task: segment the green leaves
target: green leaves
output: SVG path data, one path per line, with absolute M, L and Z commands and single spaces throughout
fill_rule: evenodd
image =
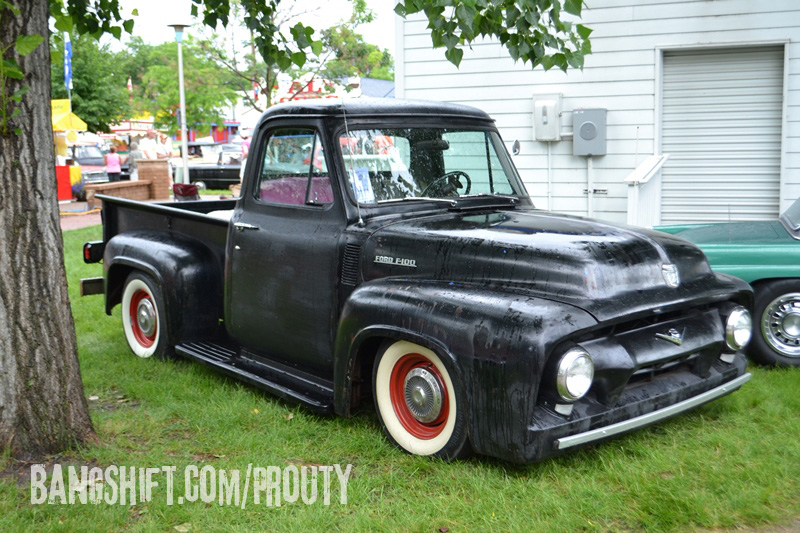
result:
M 562 70 L 569 68 L 583 69 L 585 55 L 592 53 L 589 38 L 592 30 L 581 24 L 576 24 L 573 17 L 580 17 L 584 0 L 404 0 L 395 5 L 395 12 L 403 17 L 423 11 L 427 19 L 433 48 L 445 48 L 445 58 L 458 67 L 464 57 L 463 46 L 470 46 L 479 37 L 497 38 L 513 59 L 528 63 L 534 68 L 540 65 L 546 70 L 556 67 Z
M 463 50 L 457 48 L 448 49 L 445 53 L 445 57 L 452 63 L 457 67 L 459 66 L 463 57 Z
M 576 30 L 579 36 L 583 39 L 588 39 L 589 35 L 593 32 L 593 30 L 581 24 L 577 24 L 579 25 L 576 25 Z
M 72 18 L 67 15 L 59 14 L 53 17 L 55 20 L 55 28 L 60 32 L 72 33 L 74 26 Z
M 44 41 L 44 37 L 37 35 L 30 35 L 26 36 L 20 36 L 15 43 L 15 49 L 20 56 L 25 56 L 31 53 Z
M 90 34 L 97 40 L 104 34 L 108 33 L 118 38 L 121 37 L 123 29 L 129 34 L 133 26 L 133 19 L 124 19 L 121 14 L 119 0 L 71 0 L 67 1 L 61 0 L 50 0 L 49 4 L 51 17 L 55 19 L 55 29 L 64 32 L 71 32 L 76 31 L 80 34 Z M 134 10 L 133 17 L 138 13 Z
M 565 0 L 564 5 L 564 10 L 568 13 L 580 17 L 582 8 L 583 2 L 582 0 Z
M 3 60 L 0 69 L 4 77 L 8 78 L 21 80 L 24 76 L 22 72 L 16 63 L 12 61 L 8 60 Z
M 24 87 L 12 93 L 10 99 L 18 103 L 22 102 L 22 98 L 30 89 L 30 87 Z
M 293 63 L 299 67 L 301 67 L 305 64 L 306 60 L 306 54 L 302 52 L 296 52 L 291 55 L 291 59 Z

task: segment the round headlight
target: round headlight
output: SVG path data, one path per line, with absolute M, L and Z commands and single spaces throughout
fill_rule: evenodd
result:
M 561 398 L 567 401 L 572 402 L 582 398 L 588 391 L 592 383 L 594 371 L 594 367 L 592 359 L 586 351 L 580 348 L 572 348 L 565 353 L 559 362 L 557 369 L 557 391 Z
M 752 332 L 752 320 L 749 311 L 743 307 L 736 307 L 730 314 L 726 322 L 725 332 L 726 332 L 725 338 L 727 347 L 732 350 L 738 351 L 745 347 L 751 338 Z

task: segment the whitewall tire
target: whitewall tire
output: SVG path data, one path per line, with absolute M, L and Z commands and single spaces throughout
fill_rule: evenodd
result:
M 163 299 L 159 287 L 149 276 L 135 271 L 126 280 L 121 303 L 121 310 L 123 330 L 127 342 L 132 352 L 137 356 L 143 358 L 148 358 L 154 355 L 158 357 L 166 355 L 166 331 Z
M 467 440 L 463 397 L 460 384 L 437 355 L 431 350 L 407 341 L 398 341 L 385 346 L 377 356 L 373 374 L 373 386 L 375 405 L 381 423 L 389 439 L 400 448 L 413 455 L 431 456 L 451 460 L 468 455 L 470 451 Z

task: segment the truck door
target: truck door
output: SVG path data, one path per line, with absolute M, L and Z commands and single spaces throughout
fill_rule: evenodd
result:
M 228 265 L 226 295 L 226 318 L 229 334 L 245 348 L 257 354 L 293 365 L 314 373 L 329 373 L 332 368 L 333 334 L 337 318 L 336 289 L 339 238 L 345 227 L 345 217 L 336 181 L 329 178 L 325 147 L 317 125 L 313 123 L 307 127 L 275 126 L 261 134 L 249 153 L 255 168 L 248 168 L 241 199 L 231 221 L 232 228 L 228 242 Z

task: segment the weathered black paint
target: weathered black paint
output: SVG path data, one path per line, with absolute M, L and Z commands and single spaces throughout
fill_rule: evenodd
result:
M 724 316 L 732 303 L 751 305 L 751 289 L 740 280 L 712 273 L 702 253 L 690 243 L 660 233 L 535 210 L 528 199 L 470 198 L 454 205 L 425 201 L 357 208 L 336 149 L 337 138 L 347 125 L 426 124 L 495 129 L 488 115 L 467 107 L 419 102 L 369 102 L 354 104 L 294 104 L 270 109 L 258 123 L 249 161 L 263 160 L 264 139 L 275 127 L 306 127 L 320 132 L 336 201 L 328 206 L 276 206 L 256 201 L 258 164 L 248 165 L 239 202 L 193 202 L 167 206 L 104 198 L 106 302 L 108 312 L 120 299 L 122 281 L 131 269 L 143 269 L 160 281 L 165 295 L 169 326 L 180 353 L 314 409 L 347 415 L 368 385 L 376 349 L 386 339 L 405 339 L 433 349 L 465 389 L 469 438 L 477 452 L 523 463 L 556 455 L 554 439 L 625 420 L 695 396 L 744 374 L 744 356 L 736 354 L 732 363 L 722 363 Z M 591 352 L 598 373 L 590 394 L 576 403 L 570 417 L 555 413 L 554 367 L 558 354 L 575 343 Z M 661 270 L 664 264 L 676 264 L 682 281 L 678 288 L 668 287 Z M 672 328 L 683 330 L 686 341 L 681 347 L 655 336 Z M 216 209 L 234 209 L 230 224 L 202 215 Z M 235 223 L 245 223 L 249 229 L 236 231 Z

